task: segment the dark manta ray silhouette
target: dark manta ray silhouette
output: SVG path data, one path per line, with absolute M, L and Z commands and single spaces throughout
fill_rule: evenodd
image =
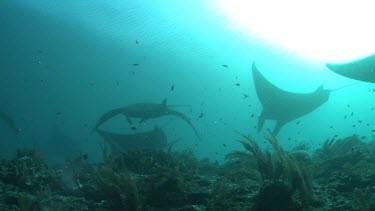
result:
M 131 118 L 141 118 L 140 122 L 143 122 L 149 119 L 151 119 L 169 115 L 176 116 L 182 119 L 190 125 L 199 139 L 201 139 L 197 131 L 194 126 L 191 122 L 188 117 L 183 114 L 172 109 L 168 108 L 167 101 L 165 98 L 161 103 L 141 103 L 131 104 L 125 107 L 121 108 L 114 109 L 107 112 L 101 116 L 96 125 L 96 129 L 102 124 L 108 120 L 120 114 L 124 115 L 127 119 L 130 125 L 131 123 Z
M 362 81 L 367 82 L 375 83 L 375 54 L 365 58 L 351 62 L 342 64 L 326 64 L 327 67 L 334 72 L 343 76 L 353 79 Z
M 10 116 L 9 116 L 5 113 L 0 111 L 0 118 L 4 120 L 14 131 L 17 134 L 21 132 L 21 129 L 18 128 Z
M 258 133 L 262 128 L 266 119 L 276 120 L 277 122 L 275 128 L 273 132 L 276 135 L 279 131 L 283 125 L 293 120 L 301 117 L 311 112 L 326 102 L 329 98 L 331 91 L 323 88 L 323 86 L 319 86 L 314 92 L 308 93 L 299 93 L 289 92 L 281 89 L 274 85 L 265 78 L 257 69 L 254 62 L 252 65 L 252 73 L 254 81 L 256 92 L 259 99 L 263 107 L 262 111 L 258 118 Z
M 168 143 L 167 138 L 164 132 L 161 128 L 155 127 L 154 130 L 140 133 L 130 134 L 118 134 L 120 133 L 109 132 L 98 129 L 97 130 L 100 136 L 102 136 L 105 141 L 110 145 L 112 152 L 117 151 L 124 151 L 140 149 L 161 149 L 167 147 Z

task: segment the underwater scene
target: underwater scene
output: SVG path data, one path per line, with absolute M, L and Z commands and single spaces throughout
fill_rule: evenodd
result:
M 375 17 L 371 5 L 364 3 L 329 1 L 304 2 L 291 0 L 279 1 L 233 0 L 149 1 L 131 0 L 97 1 L 69 0 L 62 1 L 44 0 L 2 0 L 0 4 L 0 206 L 0 210 L 43 211 L 56 210 L 205 211 L 304 211 L 349 210 L 367 211 L 375 210 L 375 46 L 372 21 Z

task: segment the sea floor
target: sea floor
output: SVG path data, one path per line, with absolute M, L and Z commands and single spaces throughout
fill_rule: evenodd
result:
M 172 210 L 186 211 L 235 210 L 341 210 L 375 210 L 375 142 L 365 143 L 359 140 L 355 135 L 341 140 L 327 140 L 320 149 L 314 152 L 308 152 L 308 147 L 303 145 L 289 152 L 283 150 L 277 146 L 270 151 L 261 151 L 251 139 L 243 138 L 244 151 L 230 153 L 225 163 L 221 164 L 209 161 L 208 159 L 198 160 L 192 151 L 173 152 L 145 150 L 130 151 L 114 156 L 103 149 L 103 163 L 97 164 L 88 163 L 86 155 L 79 155 L 75 158 L 54 166 L 47 166 L 37 148 L 17 150 L 14 159 L 0 161 L 0 210 L 131 210 L 167 211 Z

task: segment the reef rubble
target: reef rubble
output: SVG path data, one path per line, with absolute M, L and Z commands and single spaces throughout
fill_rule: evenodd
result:
M 257 141 L 242 134 L 240 142 L 246 150 L 231 152 L 224 163 L 212 162 L 207 159 L 199 160 L 191 150 L 177 152 L 157 150 L 136 150 L 125 152 L 115 157 L 103 151 L 103 163 L 89 163 L 86 156 L 81 154 L 56 166 L 47 166 L 37 148 L 17 150 L 13 159 L 0 161 L 0 210 L 144 210 L 167 211 L 171 210 L 186 211 L 243 210 L 319 210 L 375 210 L 375 142 L 364 143 L 356 135 L 341 140 L 329 139 L 315 152 L 305 152 L 306 147 L 287 151 L 282 149 L 273 135 L 268 133 L 265 137 L 271 147 L 268 151 L 257 146 Z

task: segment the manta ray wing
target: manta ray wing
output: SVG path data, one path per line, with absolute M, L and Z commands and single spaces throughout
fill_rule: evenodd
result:
M 342 64 L 326 64 L 327 67 L 334 72 L 343 76 L 353 79 L 361 81 L 375 83 L 375 54 L 365 58 L 351 62 Z
M 97 131 L 102 138 L 113 147 L 115 148 L 115 151 L 124 151 L 138 149 L 158 149 L 166 147 L 168 144 L 167 138 L 163 130 L 159 128 L 155 128 L 154 130 L 140 133 L 130 134 L 121 134 L 113 132 L 104 131 L 104 130 L 97 129 Z
M 277 122 L 273 133 L 277 134 L 283 125 L 293 120 L 301 117 L 311 112 L 328 100 L 329 96 L 329 91 L 324 89 L 321 85 L 316 91 L 309 93 L 296 93 L 283 90 L 279 88 L 266 79 L 257 69 L 255 63 L 253 63 L 252 68 L 252 73 L 256 91 L 258 97 L 263 107 L 263 109 L 258 119 L 258 131 L 260 131 L 263 126 L 264 120 L 269 119 L 276 120 Z
M 10 116 L 3 112 L 0 112 L 0 118 L 12 128 L 17 135 L 21 130 L 17 127 L 15 123 Z
M 191 127 L 198 138 L 200 141 L 201 139 L 201 138 L 198 132 L 190 120 L 187 116 L 181 113 L 171 109 L 168 109 L 168 114 L 171 115 L 176 116 L 182 119 Z

